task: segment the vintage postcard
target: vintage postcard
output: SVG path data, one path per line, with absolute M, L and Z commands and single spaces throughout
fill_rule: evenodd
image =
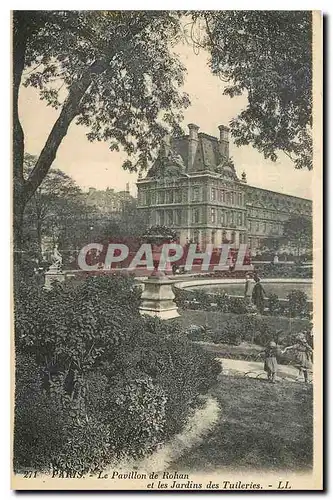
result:
M 12 318 L 12 490 L 134 490 L 182 492 L 196 491 L 323 490 L 322 393 L 323 358 L 322 269 L 322 14 L 318 11 L 223 10 L 193 11 L 18 10 L 12 12 Z

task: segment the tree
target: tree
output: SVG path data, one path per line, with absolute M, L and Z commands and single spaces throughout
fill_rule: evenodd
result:
M 28 202 L 26 208 L 24 216 L 24 236 L 30 235 L 28 239 L 33 241 L 35 234 L 39 259 L 42 255 L 42 246 L 43 236 L 48 236 L 53 237 L 62 235 L 67 230 L 69 221 L 75 225 L 75 231 L 72 230 L 71 234 L 77 233 L 77 227 L 83 213 L 89 209 L 83 203 L 81 199 L 81 191 L 72 179 L 59 169 L 51 168 L 47 175 Z M 24 172 L 25 178 L 29 177 L 37 161 L 37 157 L 29 154 L 25 154 L 24 161 Z
M 306 249 L 310 250 L 312 247 L 312 222 L 310 218 L 296 215 L 291 217 L 284 225 L 284 236 L 291 246 L 295 248 L 297 256 L 299 257 L 302 250 Z
M 273 250 L 271 251 L 277 252 L 283 244 L 284 243 L 284 239 L 283 236 L 278 237 L 270 236 L 272 237 L 268 237 L 263 240 L 263 247 L 267 248 L 269 250 Z
M 251 145 L 272 161 L 276 161 L 278 152 L 283 151 L 294 163 L 296 168 L 312 168 L 312 15 L 311 11 L 215 11 L 194 13 L 194 23 L 190 23 L 192 40 L 196 48 L 202 45 L 210 54 L 210 67 L 212 72 L 228 84 L 223 93 L 232 97 L 247 93 L 248 105 L 240 114 L 231 121 L 231 133 L 237 145 Z M 197 36 L 195 26 L 205 33 L 202 43 Z M 200 29 L 200 25 L 203 19 L 205 25 Z
M 50 169 L 61 143 L 73 121 L 86 127 L 88 140 L 108 141 L 111 149 L 118 150 L 121 145 L 131 159 L 125 162 L 124 167 L 130 169 L 144 168 L 152 158 L 161 139 L 170 128 L 177 129 L 182 109 L 188 105 L 188 97 L 178 91 L 183 82 L 184 68 L 171 52 L 169 43 L 176 38 L 179 31 L 179 13 L 155 11 L 16 11 L 13 15 L 13 163 L 14 197 L 14 248 L 20 250 L 22 243 L 22 226 L 24 209 Z M 59 110 L 59 115 L 52 128 L 34 167 L 26 180 L 23 173 L 24 152 L 24 135 L 19 116 L 18 98 L 21 84 L 37 87 L 40 97 L 49 105 Z

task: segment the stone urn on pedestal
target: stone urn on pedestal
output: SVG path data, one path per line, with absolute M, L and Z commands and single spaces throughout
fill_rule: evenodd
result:
M 175 296 L 172 289 L 172 285 L 174 281 L 170 279 L 169 275 L 172 274 L 172 268 L 170 263 L 167 263 L 165 271 L 159 270 L 158 268 L 164 243 L 169 243 L 174 240 L 173 235 L 161 231 L 151 232 L 144 236 L 145 242 L 152 244 L 152 250 L 154 269 L 152 273 L 144 283 L 144 289 L 141 298 L 140 314 L 145 315 L 145 314 L 162 319 L 171 319 L 179 316 L 178 309 L 174 301 Z

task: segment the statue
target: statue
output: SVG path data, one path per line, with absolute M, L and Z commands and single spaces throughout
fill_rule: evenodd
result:
M 58 249 L 58 245 L 56 243 L 52 256 L 52 264 L 50 268 L 50 270 L 55 270 L 59 272 L 61 271 L 62 267 L 62 256 L 59 251 Z

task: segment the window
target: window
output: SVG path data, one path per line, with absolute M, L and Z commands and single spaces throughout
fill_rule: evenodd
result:
M 238 214 L 238 225 L 241 226 L 242 226 L 243 219 L 242 214 L 240 211 Z
M 192 199 L 192 201 L 200 201 L 200 188 L 196 186 L 196 187 L 193 188 Z
M 230 194 L 231 193 L 227 192 L 225 194 L 225 202 L 226 204 L 230 204 Z
M 267 229 L 266 222 L 264 222 L 263 225 L 263 232 L 265 233 Z
M 164 216 L 164 212 L 163 210 L 159 210 L 157 213 L 158 225 L 163 225 L 165 224 L 164 219 L 165 221 Z
M 225 224 L 227 227 L 230 223 L 230 212 L 226 212 L 225 215 Z
M 256 231 L 258 232 L 260 229 L 260 224 L 258 221 L 256 224 Z
M 228 242 L 227 241 L 227 235 L 226 231 L 223 231 L 222 234 L 222 243 Z
M 221 212 L 221 225 L 224 226 L 226 225 L 225 217 L 225 213 L 222 209 Z
M 238 205 L 242 206 L 242 193 L 238 193 Z
M 214 224 L 216 221 L 216 211 L 213 207 L 211 210 L 211 222 Z
M 182 210 L 179 209 L 175 210 L 175 225 L 181 225 L 181 211 Z
M 174 193 L 174 202 L 177 203 L 181 203 L 182 194 L 180 189 L 176 189 Z
M 158 204 L 164 204 L 165 202 L 165 192 L 163 191 L 159 191 L 158 194 Z
M 235 196 L 234 192 L 231 192 L 231 203 L 232 205 L 235 204 Z
M 216 200 L 216 190 L 215 188 L 211 188 L 211 200 L 214 201 Z
M 249 231 L 252 231 L 252 221 L 250 220 L 248 220 L 248 227 Z
M 223 203 L 225 203 L 225 192 L 223 189 L 220 193 L 220 201 Z
M 173 191 L 171 190 L 167 190 L 165 193 L 165 203 L 173 203 Z
M 231 212 L 230 215 L 230 224 L 234 224 L 235 220 L 234 222 L 234 212 Z
M 154 205 L 156 204 L 156 193 L 155 191 L 151 191 L 151 204 Z
M 231 235 L 231 239 L 230 243 L 235 243 L 235 241 L 236 235 L 234 231 L 232 231 Z
M 143 205 L 143 193 L 140 189 L 140 191 L 138 191 L 138 205 Z
M 216 236 L 216 232 L 214 231 L 212 231 L 211 236 L 211 243 L 214 244 L 215 244 Z
M 167 226 L 169 225 L 173 225 L 173 211 L 171 210 L 167 210 L 165 214 L 166 216 L 166 222 L 165 222 Z
M 193 223 L 197 224 L 198 222 L 199 224 L 199 210 L 200 209 L 196 208 L 194 210 L 193 208 L 192 219 Z

